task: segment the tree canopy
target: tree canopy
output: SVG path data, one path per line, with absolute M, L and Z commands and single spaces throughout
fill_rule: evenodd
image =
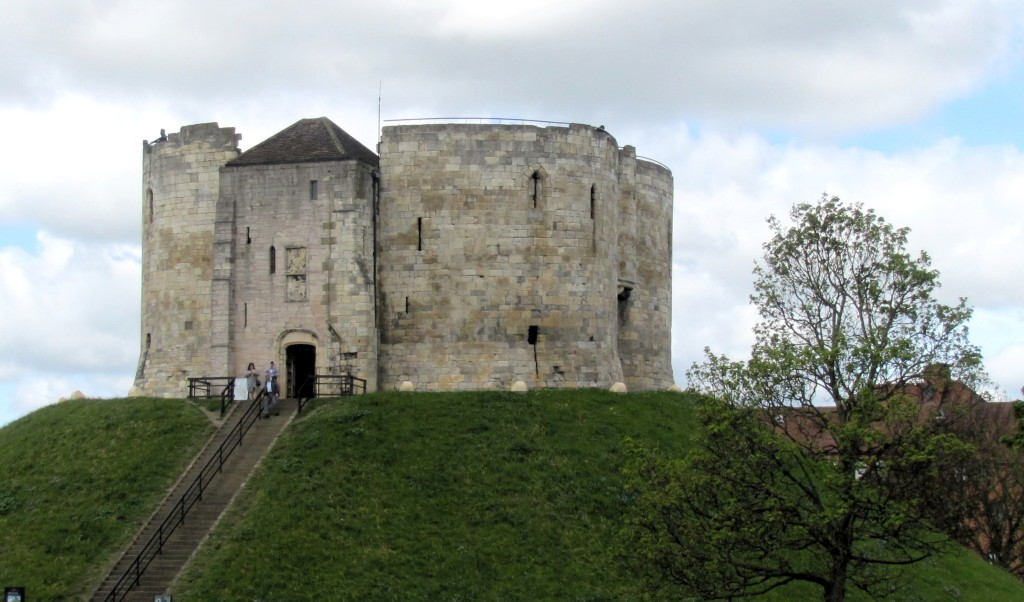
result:
M 924 252 L 914 256 L 906 252 L 908 228 L 895 228 L 869 209 L 824 195 L 818 203 L 793 206 L 790 227 L 771 216 L 767 222 L 774 235 L 763 245 L 764 257 L 754 270 L 753 302 L 760 313 L 750 360 L 737 362 L 706 349 L 706 361 L 688 371 L 691 386 L 710 396 L 703 413 L 703 435 L 688 458 L 670 463 L 639 452 L 630 473 L 637 510 L 626 532 L 633 552 L 659 568 L 653 576 L 708 599 L 755 594 L 798 580 L 820 585 L 825 600 L 843 600 L 849 586 L 880 594 L 894 587 L 895 567 L 922 560 L 940 549 L 944 540 L 927 521 L 929 478 L 955 465 L 970 449 L 940 424 L 958 413 L 960 401 L 943 382 L 958 381 L 972 387 L 984 381 L 979 349 L 969 342 L 967 324 L 972 312 L 963 298 L 950 307 L 935 300 L 939 275 Z

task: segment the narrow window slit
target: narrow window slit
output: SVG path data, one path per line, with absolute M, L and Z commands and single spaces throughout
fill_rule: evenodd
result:
M 619 286 L 620 290 L 617 295 L 618 309 L 618 317 L 620 326 L 626 324 L 628 320 L 628 311 L 630 303 L 631 294 L 633 289 L 627 286 Z
M 539 376 L 539 366 L 537 350 L 537 343 L 539 331 L 539 327 L 536 325 L 530 325 L 528 329 L 527 343 L 533 347 L 535 366 L 535 373 L 538 378 Z

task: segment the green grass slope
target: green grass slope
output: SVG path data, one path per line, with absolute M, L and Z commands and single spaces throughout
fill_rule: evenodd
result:
M 622 571 L 614 556 L 616 533 L 629 501 L 622 497 L 622 441 L 627 435 L 672 454 L 685 453 L 694 423 L 688 396 L 665 393 L 615 395 L 598 391 L 540 391 L 521 396 L 504 393 L 430 394 L 379 394 L 318 402 L 286 431 L 173 592 L 175 601 L 412 600 L 638 600 L 640 583 Z M 211 426 L 199 408 L 179 400 L 134 399 L 67 402 L 41 410 L 0 430 L 0 585 L 25 585 L 32 601 L 73 600 L 85 595 L 209 435 Z M 911 569 L 911 585 L 891 600 L 1024 600 L 1024 586 L 967 552 L 937 559 Z M 770 601 L 817 599 L 821 593 L 798 586 L 771 595 Z
M 86 590 L 103 578 L 101 573 L 132 536 L 212 432 L 212 426 L 199 409 L 183 401 L 135 398 L 124 400 L 74 400 L 46 407 L 0 429 L 0 586 L 25 586 L 28 599 L 35 601 L 70 600 L 92 593 Z
M 682 394 L 646 393 L 621 396 L 599 391 L 536 391 L 522 397 L 507 393 L 439 394 L 380 394 L 322 403 L 317 410 L 296 421 L 264 461 L 262 468 L 174 589 L 175 601 L 345 600 L 641 600 L 639 582 L 622 572 L 614 556 L 616 533 L 628 502 L 622 495 L 622 441 L 628 435 L 674 455 L 686 452 L 694 424 L 689 398 Z M 910 569 L 912 583 L 893 600 L 1024 600 L 1024 586 L 966 552 Z M 769 600 L 820 599 L 820 591 L 797 586 L 773 593 Z
M 689 406 L 679 395 L 640 394 L 623 397 L 595 391 L 558 392 L 540 391 L 522 397 L 508 393 L 446 394 L 380 394 L 327 403 L 292 426 L 264 462 L 262 469 L 174 594 L 180 600 L 433 600 L 530 599 L 577 600 L 618 599 L 616 565 L 609 553 L 624 504 L 621 494 L 620 445 L 626 435 L 655 439 L 680 452 L 686 446 L 692 423 Z

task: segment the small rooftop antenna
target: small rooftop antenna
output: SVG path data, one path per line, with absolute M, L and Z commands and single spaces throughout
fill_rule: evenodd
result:
M 382 131 L 381 130 L 381 107 L 382 87 L 382 83 L 379 79 L 378 102 L 378 153 L 379 151 L 379 145 L 381 138 Z

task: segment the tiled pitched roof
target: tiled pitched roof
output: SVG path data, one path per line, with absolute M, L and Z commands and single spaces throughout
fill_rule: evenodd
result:
M 350 160 L 358 160 L 374 166 L 378 165 L 378 156 L 364 146 L 334 123 L 325 117 L 303 119 L 256 145 L 226 164 L 230 166 L 238 166 Z
M 963 409 L 968 411 L 964 414 L 950 412 L 949 417 L 961 422 L 961 429 L 966 428 L 965 420 L 971 422 L 977 430 L 974 436 L 984 436 L 996 443 L 1002 436 L 1014 434 L 1018 426 L 1013 402 L 988 402 L 964 383 L 941 376 L 932 376 L 929 380 L 906 384 L 901 391 L 918 403 L 918 421 L 942 419 L 947 410 Z M 774 409 L 765 415 L 765 420 L 772 424 L 776 432 L 783 433 L 796 443 L 830 453 L 835 453 L 836 443 L 829 429 L 839 427 L 834 418 L 835 406 L 817 406 L 812 408 L 791 407 Z M 889 427 L 881 423 L 875 423 L 877 428 L 884 432 Z

